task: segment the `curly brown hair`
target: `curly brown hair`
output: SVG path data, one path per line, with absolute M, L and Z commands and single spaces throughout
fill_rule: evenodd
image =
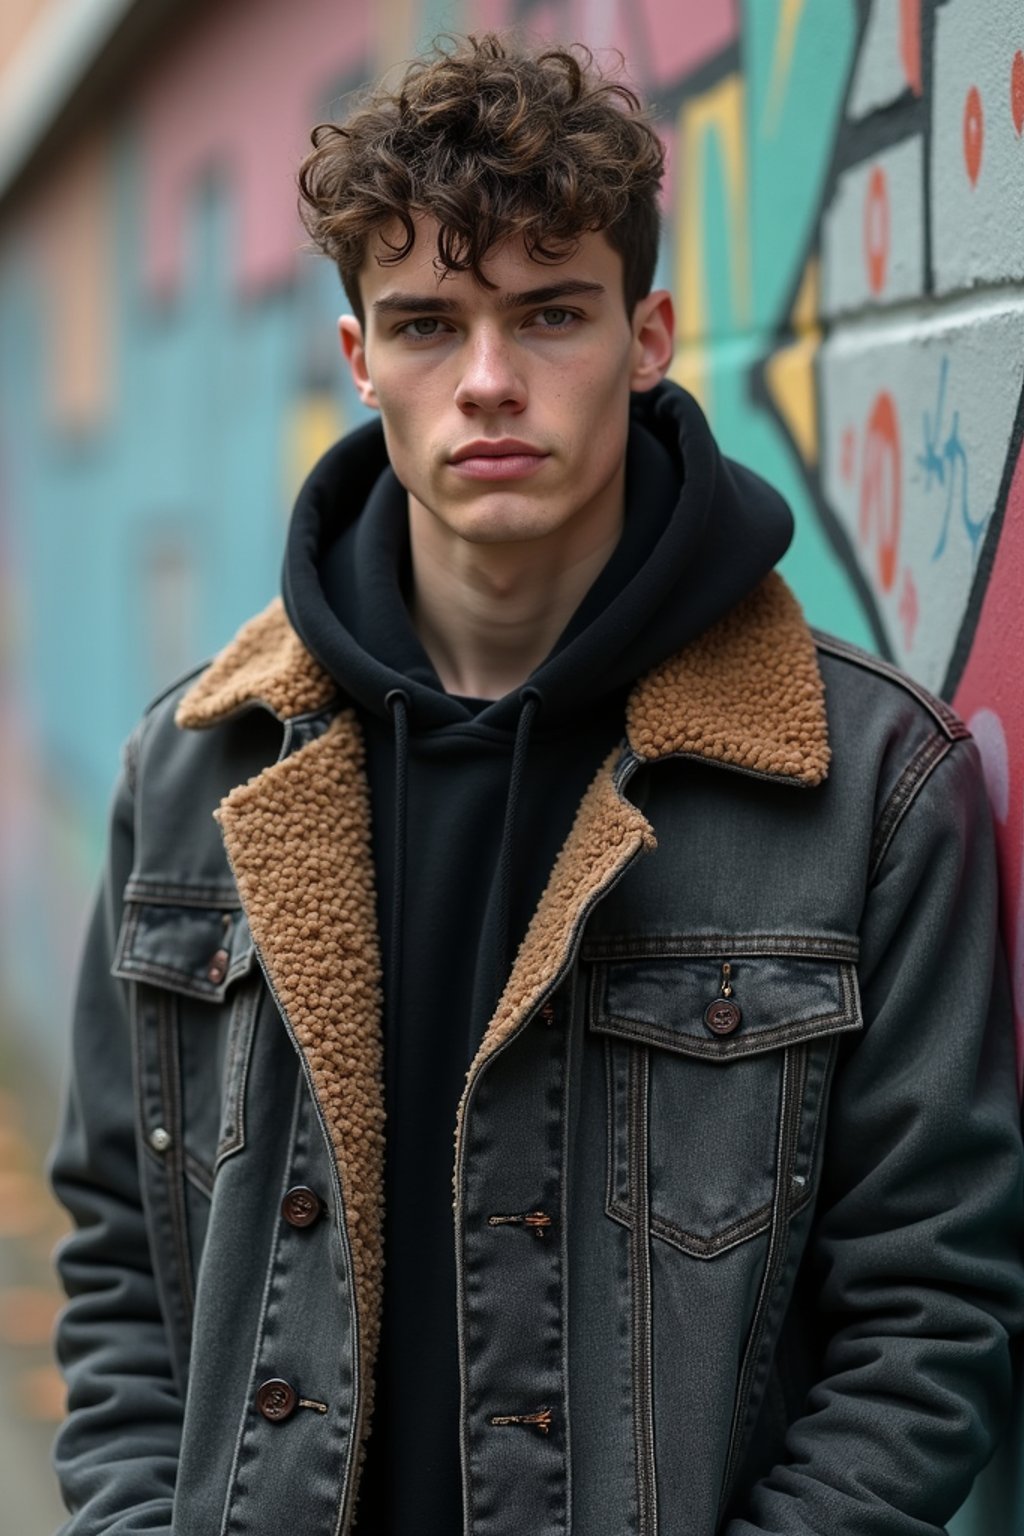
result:
M 399 262 L 414 248 L 416 215 L 430 215 L 439 223 L 436 260 L 442 270 L 469 271 L 487 287 L 480 264 L 495 244 L 519 234 L 533 259 L 555 263 L 572 255 L 583 232 L 602 231 L 623 260 L 623 288 L 627 314 L 652 288 L 660 226 L 658 192 L 664 169 L 663 145 L 636 94 L 621 80 L 602 71 L 584 46 L 530 50 L 492 33 L 436 42 L 429 53 L 408 65 L 396 89 L 378 86 L 343 123 L 320 123 L 311 134 L 313 146 L 298 171 L 301 219 L 315 244 L 336 263 L 354 314 L 364 321 L 358 278 L 371 236 L 388 228 L 386 264 Z

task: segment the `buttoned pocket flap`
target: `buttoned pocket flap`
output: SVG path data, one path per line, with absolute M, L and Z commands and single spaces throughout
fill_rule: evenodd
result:
M 595 966 L 591 1027 L 598 1032 L 709 1061 L 722 1063 L 813 1039 L 855 1030 L 863 1027 L 853 941 L 830 952 L 797 953 L 787 946 L 780 952 L 752 952 L 728 941 L 716 952 L 639 955 L 604 960 Z
M 145 981 L 175 992 L 211 1002 L 221 1002 L 234 982 L 250 970 L 255 955 L 246 914 L 238 907 L 131 900 L 126 902 L 112 969 L 114 975 L 127 980 Z

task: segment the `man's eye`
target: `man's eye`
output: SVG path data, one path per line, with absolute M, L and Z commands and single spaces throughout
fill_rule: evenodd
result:
M 402 332 L 415 337 L 428 338 L 435 336 L 439 333 L 441 323 L 437 318 L 425 316 L 409 321 L 400 328 Z
M 565 308 L 553 307 L 544 309 L 540 313 L 545 325 L 554 328 L 560 328 L 574 318 L 573 313 Z

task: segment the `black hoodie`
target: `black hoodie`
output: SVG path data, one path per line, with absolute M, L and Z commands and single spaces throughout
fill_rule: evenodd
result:
M 626 512 L 621 540 L 550 653 L 519 690 L 493 702 L 447 695 L 411 624 L 408 601 L 411 573 L 406 496 L 388 463 L 381 426 L 375 422 L 350 434 L 320 459 L 300 493 L 291 521 L 284 568 L 284 601 L 293 626 L 358 710 L 366 737 L 385 988 L 385 1098 L 387 1121 L 384 1300 L 374 1416 L 357 1516 L 358 1536 L 451 1536 L 462 1529 L 454 1240 L 451 1191 L 454 1120 L 465 1075 L 580 798 L 599 765 L 623 734 L 623 703 L 633 681 L 731 609 L 778 562 L 792 535 L 792 518 L 783 500 L 752 472 L 720 455 L 696 401 L 671 383 L 633 397 L 626 467 Z

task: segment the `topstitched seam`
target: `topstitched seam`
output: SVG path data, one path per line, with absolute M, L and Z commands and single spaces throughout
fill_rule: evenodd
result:
M 953 748 L 954 742 L 939 736 L 932 736 L 922 745 L 907 766 L 890 795 L 877 824 L 872 843 L 869 867 L 869 883 L 874 881 L 897 828 L 931 773 Z
M 239 910 L 242 906 L 237 889 L 233 884 L 215 883 L 189 883 L 158 880 L 143 876 L 132 876 L 124 887 L 123 898 L 125 902 L 139 902 L 152 905 L 179 905 L 187 907 Z
M 951 742 L 971 735 L 969 729 L 952 707 L 894 666 L 849 642 L 812 626 L 810 631 L 818 649 L 891 681 L 917 700 L 939 724 Z
M 586 961 L 643 958 L 712 958 L 722 955 L 784 956 L 857 961 L 860 951 L 859 939 L 789 933 L 723 934 L 702 935 L 671 934 L 644 936 L 614 935 L 596 935 L 584 940 L 581 957 Z

